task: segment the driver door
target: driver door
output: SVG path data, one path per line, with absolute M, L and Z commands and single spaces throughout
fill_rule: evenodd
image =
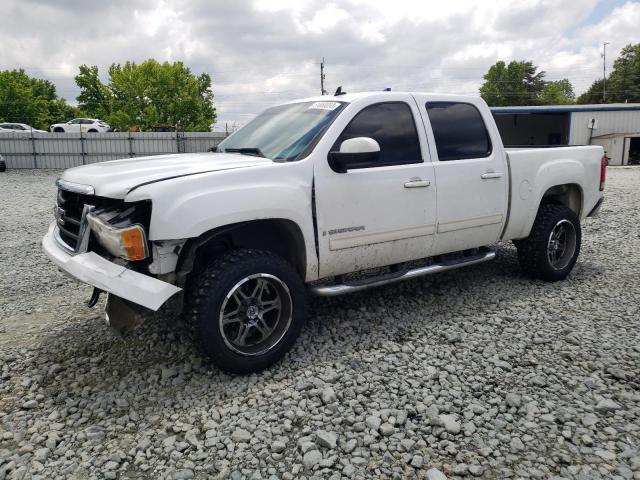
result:
M 81 119 L 74 119 L 69 122 L 69 123 L 67 127 L 65 127 L 65 131 L 68 132 L 74 133 L 79 132 L 81 132 Z
M 393 264 L 429 256 L 435 233 L 436 200 L 433 167 L 430 161 L 424 129 L 418 127 L 419 112 L 412 97 L 399 94 L 383 94 L 384 101 L 369 100 L 369 105 L 350 104 L 341 116 L 347 119 L 336 126 L 335 141 L 329 151 L 338 151 L 343 140 L 360 137 L 371 137 L 381 146 L 379 160 L 339 173 L 333 170 L 325 157 L 316 159 L 314 177 L 319 253 L 319 278 Z

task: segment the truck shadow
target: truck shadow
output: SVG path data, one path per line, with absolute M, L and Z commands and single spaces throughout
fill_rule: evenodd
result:
M 212 366 L 200 351 L 194 331 L 182 318 L 158 315 L 125 338 L 117 338 L 104 323 L 101 315 L 72 319 L 42 338 L 40 345 L 28 356 L 19 360 L 18 368 L 13 370 L 14 394 L 18 399 L 21 391 L 20 370 L 42 372 L 36 387 L 45 397 L 53 399 L 52 408 L 64 408 L 82 403 L 88 411 L 122 414 L 132 406 L 126 400 L 136 398 L 136 412 L 151 412 L 160 404 L 171 404 L 177 397 L 196 408 L 208 408 L 244 394 L 249 389 L 288 385 L 304 373 L 328 365 L 347 364 L 358 367 L 358 354 L 368 350 L 374 351 L 387 344 L 412 345 L 425 341 L 441 341 L 441 329 L 462 330 L 467 322 L 480 322 L 499 315 L 521 297 L 544 297 L 549 289 L 570 289 L 576 283 L 593 276 L 593 269 L 587 264 L 581 264 L 569 281 L 551 285 L 527 279 L 520 275 L 514 248 L 499 245 L 495 261 L 341 297 L 310 299 L 308 321 L 296 345 L 279 364 L 263 372 L 247 376 L 229 376 Z

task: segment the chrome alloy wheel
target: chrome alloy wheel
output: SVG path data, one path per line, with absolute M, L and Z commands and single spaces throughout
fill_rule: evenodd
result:
M 291 295 L 286 284 L 273 275 L 262 273 L 246 276 L 232 288 L 226 296 L 222 304 L 219 319 L 219 326 L 222 337 L 228 348 L 239 354 L 249 356 L 263 355 L 277 345 L 288 330 L 292 320 L 293 305 Z
M 571 261 L 574 255 L 576 247 L 576 231 L 574 225 L 568 220 L 562 219 L 555 225 L 550 234 L 547 246 L 547 255 L 550 265 L 556 270 L 561 270 L 566 267 Z

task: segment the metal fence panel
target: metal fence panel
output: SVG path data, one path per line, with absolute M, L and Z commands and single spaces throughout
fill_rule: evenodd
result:
M 139 133 L 132 133 L 132 137 L 134 138 L 134 149 L 136 156 L 143 156 L 163 154 L 176 153 L 178 152 L 177 141 L 177 136 L 175 132 L 141 132 Z
M 5 157 L 7 168 L 33 168 L 37 166 L 34 164 L 33 143 L 29 140 L 30 135 L 26 134 L 10 133 L 0 133 L 0 153 Z
M 184 149 L 180 151 L 187 153 L 200 152 L 208 151 L 211 148 L 217 146 L 226 136 L 226 134 L 222 133 L 212 135 L 208 133 L 196 132 L 185 132 L 183 135 L 183 139 Z
M 85 134 L 75 133 L 0 133 L 0 153 L 5 157 L 8 168 L 51 168 L 62 169 L 92 163 L 118 159 L 164 154 L 206 152 L 212 147 L 216 146 L 226 137 L 226 133 L 216 132 L 110 132 Z

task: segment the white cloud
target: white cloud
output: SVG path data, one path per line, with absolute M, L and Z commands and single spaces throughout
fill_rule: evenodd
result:
M 242 121 L 271 104 L 319 92 L 319 60 L 326 57 L 327 91 L 342 85 L 346 91 L 391 88 L 476 94 L 487 68 L 497 60 L 528 59 L 547 71 L 548 79 L 569 78 L 579 93 L 601 76 L 602 60 L 600 56 L 602 41 L 608 41 L 608 67 L 625 44 L 640 42 L 640 2 L 630 1 L 610 11 L 595 23 L 585 24 L 597 5 L 597 0 L 501 0 L 480 2 L 473 0 L 393 0 L 238 0 L 231 2 L 152 0 L 68 3 L 55 0 L 10 0 L 3 4 L 3 28 L 1 32 L 0 68 L 24 68 L 31 73 L 54 80 L 61 95 L 72 100 L 78 93 L 73 81 L 79 64 L 99 65 L 103 78 L 110 63 L 154 57 L 160 60 L 182 60 L 194 71 L 211 73 L 220 121 Z

